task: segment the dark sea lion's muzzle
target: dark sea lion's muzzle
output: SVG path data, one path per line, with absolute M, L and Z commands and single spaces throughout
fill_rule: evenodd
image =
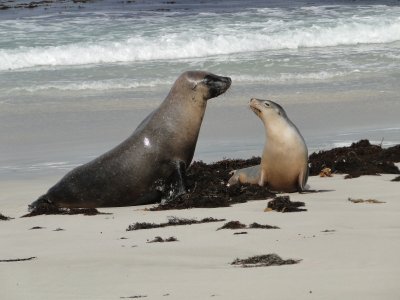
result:
M 209 87 L 209 99 L 212 98 L 216 97 L 220 95 L 226 91 L 230 86 L 232 82 L 231 78 L 227 77 L 218 76 L 213 74 L 209 74 L 203 79 L 203 83 Z

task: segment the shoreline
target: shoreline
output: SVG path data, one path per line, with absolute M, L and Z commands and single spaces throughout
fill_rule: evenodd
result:
M 255 200 L 270 199 L 283 193 L 272 191 L 257 185 L 231 186 L 227 185 L 232 170 L 258 165 L 261 161 L 261 157 L 253 157 L 247 160 L 239 159 L 226 159 L 208 164 L 201 161 L 193 161 L 187 170 L 186 177 L 186 185 L 187 193 L 181 197 L 171 200 L 164 204 L 155 204 L 151 210 L 165 210 L 199 208 L 229 207 L 233 204 Z M 325 176 L 329 177 L 339 174 L 343 174 L 345 179 L 352 179 L 368 175 L 378 176 L 382 174 L 391 174 L 398 177 L 400 173 L 398 165 L 400 161 L 400 144 L 385 149 L 380 146 L 371 144 L 368 140 L 361 140 L 346 147 L 341 147 L 310 154 L 309 159 L 309 176 Z M 54 207 L 44 208 L 32 211 L 27 216 L 67 214 L 76 214 L 80 211 L 58 209 Z M 57 181 L 50 184 L 45 189 L 26 205 L 28 205 L 41 195 Z M 325 191 L 320 191 L 311 186 L 308 193 L 320 193 Z M 322 170 L 329 169 L 327 173 Z M 9 180 L 10 183 L 17 180 Z M 394 176 L 393 181 L 396 181 Z
M 29 105 L 0 104 L 0 107 L 10 107 L 16 112 L 4 112 L 0 119 L 0 151 L 2 155 L 0 159 L 0 178 L 38 176 L 42 173 L 60 176 L 75 166 L 85 163 L 111 149 L 131 135 L 138 124 L 151 112 L 153 107 L 147 108 L 136 108 L 132 100 L 125 99 L 120 105 L 114 102 L 108 104 L 97 101 L 81 112 L 77 106 L 71 110 L 61 107 L 59 111 L 49 111 L 37 112 L 29 110 Z M 330 149 L 336 146 L 349 145 L 353 142 L 362 139 L 368 139 L 376 144 L 382 143 L 386 147 L 399 143 L 400 126 L 397 116 L 399 102 L 389 99 L 384 99 L 380 102 L 369 102 L 364 105 L 356 101 L 339 104 L 330 100 L 325 103 L 299 103 L 278 97 L 270 97 L 267 91 L 256 96 L 260 98 L 272 98 L 283 106 L 293 122 L 299 129 L 306 141 L 310 154 L 315 151 Z M 195 161 L 213 162 L 226 158 L 247 158 L 261 154 L 265 141 L 264 129 L 261 123 L 247 107 L 247 100 L 238 94 L 238 87 L 233 87 L 227 94 L 209 103 L 201 129 L 194 157 Z M 31 105 L 35 107 L 41 107 L 46 110 L 48 105 Z M 166 95 L 160 94 L 157 98 L 162 99 Z M 20 115 L 19 110 L 28 110 Z M 57 101 L 56 105 L 66 105 Z M 387 107 L 393 107 L 388 113 Z

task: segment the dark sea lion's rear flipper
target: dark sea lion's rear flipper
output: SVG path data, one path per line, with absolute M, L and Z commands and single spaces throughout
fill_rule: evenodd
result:
M 37 200 L 28 205 L 28 210 L 31 212 L 38 209 L 49 207 L 51 206 L 51 207 L 55 206 L 51 200 L 49 198 L 48 200 L 47 194 L 40 196 Z
M 38 215 L 57 214 L 60 212 L 60 208 L 56 205 L 49 199 L 47 194 L 40 196 L 36 201 L 35 201 L 28 205 L 28 209 L 29 213 L 21 217 L 30 217 Z
M 173 164 L 174 168 L 173 172 L 166 183 L 164 184 L 163 195 L 163 200 L 167 202 L 175 199 L 187 193 L 186 184 L 186 163 L 180 160 L 179 160 L 169 162 Z

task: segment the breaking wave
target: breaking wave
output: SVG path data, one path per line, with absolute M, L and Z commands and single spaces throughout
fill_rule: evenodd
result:
M 235 23 L 233 18 L 223 20 L 218 22 L 212 30 L 204 30 L 201 23 L 192 26 L 188 20 L 173 29 L 155 31 L 150 34 L 143 33 L 131 33 L 120 37 L 119 41 L 107 36 L 100 38 L 95 42 L 91 41 L 72 42 L 68 44 L 49 46 L 18 47 L 13 49 L 0 49 L 0 70 L 12 70 L 42 66 L 64 66 L 111 63 L 124 63 L 157 60 L 176 60 L 192 58 L 202 58 L 223 55 L 233 55 L 225 59 L 235 59 L 233 54 L 240 53 L 287 49 L 293 49 L 317 47 L 330 47 L 343 45 L 374 44 L 390 43 L 400 41 L 400 17 L 375 14 L 367 17 L 340 17 L 334 20 L 330 19 L 326 20 L 314 16 L 310 19 L 302 20 L 285 20 L 271 19 L 266 21 L 260 18 L 253 22 L 243 19 Z

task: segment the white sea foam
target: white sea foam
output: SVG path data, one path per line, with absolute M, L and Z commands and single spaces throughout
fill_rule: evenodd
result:
M 104 80 L 94 81 L 72 82 L 68 83 L 64 82 L 60 82 L 41 84 L 29 85 L 31 86 L 16 87 L 9 90 L 7 92 L 12 94 L 20 92 L 24 92 L 33 93 L 43 91 L 53 90 L 66 91 L 74 91 L 91 90 L 102 91 L 122 89 L 130 89 L 143 88 L 153 87 L 161 85 L 167 85 L 171 84 L 174 80 L 163 80 L 160 79 L 156 80 L 142 81 L 120 80 Z
M 67 162 L 43 162 L 41 163 L 28 164 L 12 165 L 0 166 L 0 173 L 4 172 L 5 173 L 11 171 L 15 172 L 18 171 L 29 172 L 33 172 L 43 170 L 55 169 L 56 170 L 70 170 L 80 165 L 79 163 Z
M 321 80 L 321 81 L 330 79 L 346 75 L 351 73 L 339 72 L 335 72 L 319 71 L 321 72 L 301 73 L 282 73 L 275 76 L 265 76 L 261 75 L 257 76 L 245 75 L 231 75 L 232 79 L 236 82 L 272 82 L 276 83 L 296 80 L 295 81 Z
M 10 70 L 43 66 L 62 66 L 141 61 L 198 58 L 213 56 L 259 51 L 306 48 L 315 47 L 329 47 L 341 45 L 374 44 L 382 44 L 400 41 L 400 18 L 391 16 L 379 15 L 365 17 L 339 18 L 334 20 L 312 19 L 304 21 L 298 20 L 259 20 L 249 23 L 249 20 L 237 22 L 224 20 L 216 24 L 212 30 L 204 30 L 202 22 L 193 25 L 186 23 L 174 28 L 168 28 L 147 34 L 138 32 L 134 32 L 129 36 L 122 34 L 118 42 L 111 36 L 106 36 L 90 42 L 74 42 L 52 46 L 19 47 L 11 49 L 0 49 L 0 70 Z
M 91 81 L 69 82 L 62 81 L 58 82 L 42 83 L 40 82 L 36 84 L 20 86 L 3 90 L 0 86 L 0 92 L 7 94 L 44 92 L 53 90 L 58 91 L 98 91 L 121 90 L 147 88 L 156 87 L 162 85 L 171 85 L 174 80 L 173 76 L 170 78 L 138 81 L 126 79 L 118 79 Z M 292 73 L 287 73 L 277 74 L 276 76 L 256 75 L 230 75 L 234 82 L 253 83 L 259 82 L 280 83 L 284 83 L 290 81 L 298 81 L 303 82 L 310 81 L 322 81 L 346 75 L 350 73 L 340 72 L 332 72 L 320 71 L 322 72 L 300 73 L 296 74 Z

